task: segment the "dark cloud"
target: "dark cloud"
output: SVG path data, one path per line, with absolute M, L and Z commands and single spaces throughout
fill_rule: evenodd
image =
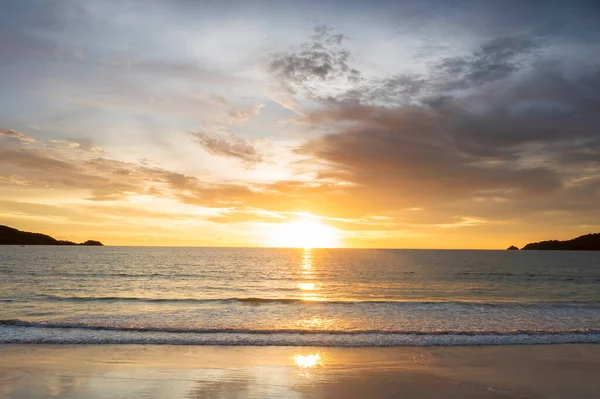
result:
M 341 46 L 345 36 L 340 34 L 333 34 L 331 28 L 321 26 L 316 28 L 310 42 L 304 43 L 298 51 L 273 54 L 269 64 L 270 72 L 289 90 L 293 92 L 315 81 L 328 82 L 336 80 L 351 82 L 357 82 L 360 78 L 360 73 L 351 66 L 351 57 L 349 51 Z
M 324 105 L 349 104 L 363 104 L 385 106 L 405 105 L 419 103 L 436 109 L 448 103 L 458 91 L 479 88 L 486 85 L 509 78 L 533 63 L 532 55 L 541 45 L 526 37 L 503 37 L 485 42 L 470 54 L 442 59 L 430 64 L 426 72 L 420 75 L 404 73 L 381 78 L 363 79 L 354 82 L 353 87 L 339 95 L 316 96 Z
M 369 100 L 374 101 L 382 101 L 386 103 L 396 102 L 398 99 L 405 98 L 411 98 L 418 95 L 427 88 L 427 80 L 421 77 L 406 75 L 398 75 L 375 82 L 369 93 Z
M 445 128 L 446 117 L 430 110 L 408 109 L 391 109 L 380 113 L 377 117 L 360 122 L 353 128 L 324 136 L 302 147 L 299 151 L 325 161 L 330 165 L 323 176 L 348 181 L 387 197 L 395 197 L 406 206 L 416 206 L 432 199 L 446 200 L 469 197 L 479 191 L 491 190 L 518 191 L 526 193 L 547 193 L 559 188 L 561 184 L 556 172 L 548 168 L 522 166 L 505 162 L 488 162 L 488 158 L 466 155 L 452 140 Z
M 445 112 L 451 113 L 448 119 L 448 129 L 460 147 L 470 154 L 476 155 L 507 156 L 511 154 L 521 158 L 529 154 L 549 158 L 556 162 L 564 152 L 575 154 L 575 148 L 591 144 L 600 138 L 600 133 L 594 127 L 600 123 L 600 115 L 595 111 L 600 104 L 600 97 L 596 94 L 600 88 L 600 67 L 593 67 L 574 76 L 568 76 L 565 72 L 547 64 L 538 64 L 532 71 L 520 79 L 482 91 L 467 99 L 463 99 L 460 107 L 455 102 L 445 108 Z M 481 108 L 478 112 L 471 111 L 476 108 Z M 560 168 L 561 164 L 557 163 L 553 165 Z
M 208 152 L 214 155 L 234 158 L 238 159 L 247 164 L 256 164 L 264 161 L 264 155 L 255 143 L 231 134 L 213 133 L 209 133 L 205 131 L 188 132 L 191 137 Z
M 375 79 L 361 79 L 349 89 L 338 94 L 313 95 L 321 104 L 321 108 L 302 114 L 302 122 L 327 133 L 300 146 L 297 153 L 310 157 L 313 164 L 321 165 L 318 181 L 334 181 L 342 184 L 335 189 L 329 188 L 326 194 L 331 201 L 350 204 L 363 211 L 363 215 L 378 213 L 383 214 L 414 207 L 446 209 L 445 215 L 475 215 L 481 220 L 524 213 L 569 212 L 575 221 L 578 208 L 598 211 L 599 196 L 595 176 L 600 175 L 600 113 L 600 67 L 590 59 L 577 65 L 564 62 L 551 52 L 542 51 L 545 44 L 533 36 L 507 36 L 485 41 L 470 54 L 437 60 L 421 75 L 401 74 Z M 305 93 L 313 94 L 303 79 L 291 83 L 304 85 Z M 452 226 L 463 223 L 447 221 L 438 224 Z M 583 195 L 592 200 L 581 201 Z M 324 203 L 319 208 L 329 210 Z
M 484 46 L 476 52 L 479 61 L 469 61 L 456 75 L 478 89 L 457 96 L 438 95 L 435 106 L 418 102 L 381 105 L 363 100 L 370 98 L 362 93 L 359 101 L 349 101 L 345 98 L 324 102 L 324 107 L 305 116 L 305 122 L 315 126 L 327 126 L 332 132 L 301 146 L 298 151 L 324 166 L 319 177 L 347 182 L 349 187 L 344 190 L 356 199 L 370 196 L 371 200 L 362 208 L 385 213 L 408 207 L 447 207 L 451 204 L 466 204 L 470 206 L 454 207 L 468 213 L 478 208 L 487 210 L 482 217 L 501 214 L 506 218 L 519 207 L 534 213 L 565 208 L 571 213 L 600 201 L 594 177 L 599 175 L 600 114 L 596 112 L 600 99 L 600 67 L 591 65 L 576 71 L 569 71 L 553 62 L 531 63 L 531 69 L 495 84 L 494 80 L 501 75 L 483 73 L 493 63 L 512 65 L 513 55 L 534 48 L 520 41 L 499 41 Z M 411 79 L 399 79 L 397 85 L 390 83 L 388 96 L 394 97 L 398 87 L 409 87 Z M 473 202 L 476 197 L 480 201 L 497 201 L 496 207 L 485 208 Z M 580 197 L 583 192 L 592 200 L 582 204 Z M 380 85 L 384 93 L 376 97 L 384 98 L 387 85 Z
M 470 56 L 445 58 L 433 67 L 433 72 L 440 75 L 446 81 L 443 85 L 445 89 L 462 89 L 485 84 L 506 78 L 519 70 L 522 66 L 523 58 L 539 47 L 532 39 L 520 37 L 504 37 L 491 40 L 483 44 Z
M 592 139 L 585 141 L 574 142 L 573 144 L 567 148 L 558 148 L 557 152 L 559 161 L 560 161 L 566 165 L 583 166 L 587 166 L 600 169 L 600 136 L 596 139 Z

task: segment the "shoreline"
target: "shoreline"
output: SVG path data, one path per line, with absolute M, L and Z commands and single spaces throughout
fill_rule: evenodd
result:
M 212 397 L 354 398 L 372 397 L 461 398 L 465 397 L 492 398 L 518 397 L 531 398 L 595 398 L 600 389 L 596 371 L 600 368 L 600 344 L 522 345 L 431 347 L 344 348 L 334 347 L 294 347 L 146 345 L 84 345 L 0 344 L 0 396 L 8 398 L 33 398 L 53 396 L 60 398 L 133 397 L 207 398 Z

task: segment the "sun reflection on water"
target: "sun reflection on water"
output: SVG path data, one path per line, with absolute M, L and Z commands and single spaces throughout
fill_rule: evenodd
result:
M 302 300 L 311 301 L 317 301 L 323 299 L 315 292 L 317 289 L 317 283 L 314 281 L 315 277 L 312 261 L 312 254 L 310 248 L 305 248 L 303 252 L 300 266 L 301 272 L 300 270 L 302 281 L 297 284 L 298 289 L 301 291 L 301 296 Z M 305 280 L 311 280 L 309 282 Z
M 303 253 L 302 260 L 302 268 L 306 271 L 310 271 L 312 268 L 312 262 L 311 249 L 309 248 L 305 248 Z
M 298 286 L 300 290 L 307 291 L 314 290 L 315 288 L 315 284 L 313 283 L 299 283 Z

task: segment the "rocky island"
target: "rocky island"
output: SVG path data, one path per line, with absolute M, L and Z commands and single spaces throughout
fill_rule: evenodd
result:
M 580 250 L 585 251 L 600 251 L 600 233 L 596 233 L 594 234 L 588 234 L 569 240 L 562 241 L 556 240 L 551 240 L 532 243 L 527 244 L 522 250 L 567 250 L 576 251 Z
M 7 226 L 0 225 L 0 245 L 72 245 L 95 246 L 104 246 L 100 241 L 89 240 L 83 243 L 79 244 L 69 241 L 57 240 L 52 237 L 45 234 L 21 231 Z

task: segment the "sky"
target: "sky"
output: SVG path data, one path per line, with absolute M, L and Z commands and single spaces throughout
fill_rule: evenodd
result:
M 600 7 L 596 1 L 365 1 L 19 0 L 4 0 L 0 22 L 0 224 L 75 241 L 94 239 L 112 245 L 253 246 L 296 245 L 389 248 L 454 248 L 499 249 L 546 239 L 565 239 L 600 230 L 600 23 Z

